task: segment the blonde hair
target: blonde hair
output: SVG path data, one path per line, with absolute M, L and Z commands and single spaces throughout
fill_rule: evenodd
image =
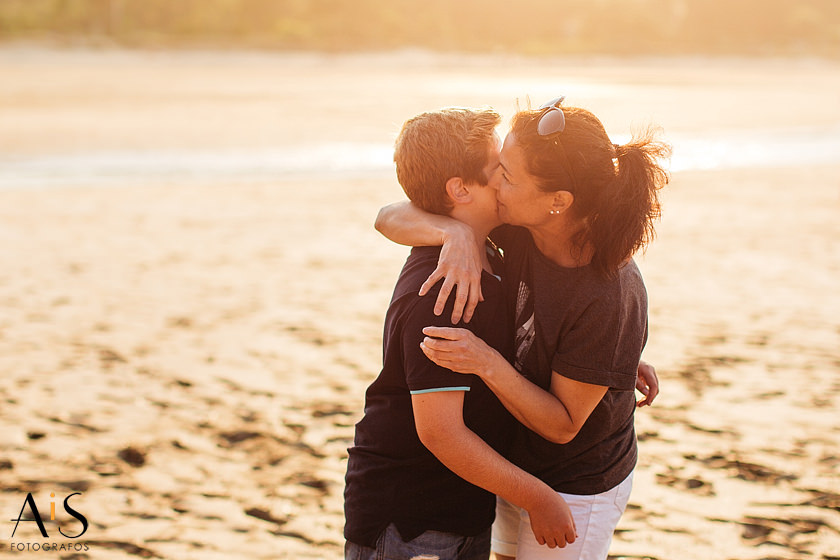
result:
M 438 214 L 449 214 L 453 206 L 446 193 L 445 185 L 450 178 L 459 177 L 466 183 L 485 185 L 490 181 L 485 175 L 484 169 L 488 163 L 488 153 L 496 128 L 501 120 L 499 114 L 489 109 L 448 108 L 432 112 L 426 112 L 410 119 L 403 125 L 395 144 L 394 158 L 398 180 L 409 199 L 426 211 Z

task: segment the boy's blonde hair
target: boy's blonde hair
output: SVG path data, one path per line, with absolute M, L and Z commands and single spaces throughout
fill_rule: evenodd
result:
M 465 183 L 487 185 L 490 178 L 485 176 L 484 169 L 488 163 L 488 152 L 501 119 L 499 114 L 489 109 L 448 108 L 437 111 L 423 113 L 409 120 L 404 124 L 395 144 L 394 158 L 398 180 L 406 194 L 416 205 L 428 212 L 445 215 L 450 213 L 453 206 L 446 193 L 445 185 L 450 178 L 460 177 Z

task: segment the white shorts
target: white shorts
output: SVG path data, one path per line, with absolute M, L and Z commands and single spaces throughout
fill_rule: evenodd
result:
M 518 560 L 603 560 L 607 558 L 613 533 L 627 505 L 632 487 L 633 472 L 627 478 L 615 487 L 603 493 L 594 495 L 576 495 L 559 493 L 566 501 L 573 515 L 578 536 L 575 542 L 563 548 L 552 548 L 538 543 L 531 530 L 529 515 L 527 511 L 497 497 L 496 519 L 492 528 L 492 549 L 495 554 L 514 557 Z

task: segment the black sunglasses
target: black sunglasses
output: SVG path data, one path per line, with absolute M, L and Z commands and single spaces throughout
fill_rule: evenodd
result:
M 537 131 L 540 136 L 549 136 L 563 131 L 565 127 L 565 116 L 562 110 L 559 106 L 564 100 L 566 96 L 560 96 L 541 106 L 540 109 L 545 111 L 540 118 L 538 122 Z

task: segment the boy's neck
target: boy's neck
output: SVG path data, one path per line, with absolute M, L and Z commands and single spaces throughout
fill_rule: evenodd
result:
M 481 220 L 476 219 L 467 212 L 459 213 L 454 212 L 451 217 L 469 226 L 473 233 L 479 253 L 482 260 L 482 267 L 487 271 L 492 273 L 493 271 L 488 258 L 486 248 L 486 240 L 493 228 L 493 226 L 481 222 Z

